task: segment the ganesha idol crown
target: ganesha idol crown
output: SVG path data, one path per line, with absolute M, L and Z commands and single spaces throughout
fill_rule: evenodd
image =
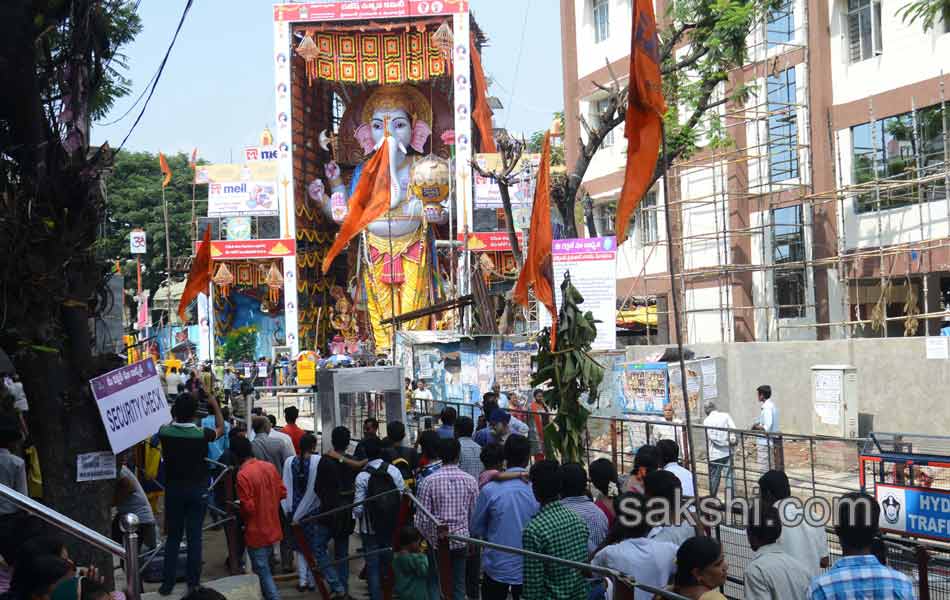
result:
M 448 216 L 442 203 L 449 196 L 450 168 L 448 162 L 431 154 L 415 162 L 410 177 L 410 187 L 412 192 L 423 204 L 427 220 L 431 223 L 442 224 L 446 222 Z

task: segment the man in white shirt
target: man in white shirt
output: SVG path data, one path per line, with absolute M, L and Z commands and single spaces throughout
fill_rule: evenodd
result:
M 666 439 L 661 439 L 656 444 L 661 456 L 662 469 L 675 475 L 681 484 L 683 497 L 695 497 L 695 491 L 692 474 L 686 469 L 678 464 L 679 456 L 679 446 L 674 440 Z
M 763 472 L 773 467 L 781 468 L 781 465 L 772 463 L 771 449 L 776 448 L 779 441 L 773 435 L 779 431 L 779 416 L 777 407 L 771 398 L 772 392 L 770 385 L 762 385 L 757 388 L 757 398 L 761 406 L 759 415 L 752 426 L 752 430 L 762 431 L 765 435 L 759 436 L 756 441 L 757 447 L 757 460 L 758 466 Z
M 416 383 L 416 389 L 412 392 L 413 410 L 425 414 L 431 414 L 433 395 L 431 390 L 427 389 L 426 382 L 420 379 Z
M 776 545 L 803 565 L 811 578 L 821 574 L 821 569 L 830 566 L 830 560 L 827 535 L 824 527 L 811 525 L 804 521 L 804 514 L 798 515 L 792 506 L 783 506 L 785 500 L 791 497 L 790 483 L 784 472 L 772 470 L 764 474 L 758 481 L 763 506 L 776 508 L 785 519 L 786 525 L 791 520 L 802 520 L 799 525 L 783 527 Z
M 688 539 L 697 535 L 696 529 L 690 521 L 685 519 L 679 523 L 675 522 L 679 510 L 677 494 L 681 502 L 684 496 L 679 479 L 672 473 L 666 470 L 658 470 L 650 473 L 644 478 L 644 485 L 645 495 L 650 503 L 651 510 L 661 502 L 667 512 L 664 516 L 664 524 L 653 528 L 648 534 L 648 538 L 675 544 L 677 548 Z
M 617 520 L 622 541 L 602 548 L 590 561 L 591 565 L 610 568 L 618 571 L 640 583 L 663 589 L 668 584 L 670 576 L 674 570 L 679 544 L 655 537 L 646 519 L 645 497 L 637 493 L 631 493 L 631 498 L 641 502 L 628 504 L 631 509 L 638 508 L 642 511 L 637 515 L 627 514 L 628 519 Z M 634 600 L 650 600 L 654 597 L 652 593 L 637 589 L 634 593 Z M 624 520 L 630 521 L 631 527 L 621 526 Z
M 179 387 L 185 383 L 185 380 L 179 372 L 178 368 L 172 367 L 167 375 L 165 379 L 166 383 L 166 393 L 169 397 L 170 400 L 174 400 L 179 393 Z
M 363 542 L 363 551 L 369 553 L 366 558 L 367 576 L 370 600 L 383 600 L 382 576 L 390 570 L 392 562 L 392 552 L 373 552 L 381 548 L 380 544 L 369 518 L 369 512 L 364 510 L 363 502 L 366 498 L 370 479 L 370 472 L 365 469 L 378 469 L 383 463 L 381 456 L 382 448 L 379 438 L 363 438 L 363 448 L 368 462 L 362 471 L 355 477 L 354 506 L 352 513 Z M 405 483 L 398 468 L 390 464 L 386 471 L 401 494 L 405 489 Z
M 747 528 L 747 534 L 750 545 L 754 552 L 752 559 L 744 569 L 744 599 L 749 600 L 805 600 L 812 577 L 804 565 L 784 551 L 776 542 L 783 533 L 777 509 L 770 507 L 763 512 L 762 518 L 752 521 Z
M 270 434 L 271 437 L 279 440 L 289 450 L 290 456 L 296 455 L 296 450 L 294 446 L 292 438 L 288 435 L 276 429 L 276 418 L 273 414 L 268 414 L 267 417 L 271 425 Z
M 732 469 L 732 449 L 738 442 L 737 436 L 728 430 L 737 428 L 731 416 L 726 412 L 717 410 L 716 404 L 708 400 L 704 405 L 704 410 L 706 417 L 703 424 L 706 428 L 707 446 L 707 453 L 709 465 L 709 482 L 710 496 L 716 497 L 723 473 L 725 473 L 726 486 L 735 496 L 735 484 Z
M 501 391 L 500 385 L 497 381 L 492 384 L 491 392 L 495 392 L 499 408 L 506 410 L 510 408 L 510 401 L 508 395 Z

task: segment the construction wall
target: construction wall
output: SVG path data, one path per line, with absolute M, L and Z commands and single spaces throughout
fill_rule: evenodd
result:
M 726 374 L 720 390 L 719 408 L 730 412 L 739 428 L 748 428 L 760 412 L 756 396 L 756 386 L 770 384 L 779 410 L 781 431 L 789 433 L 813 434 L 811 396 L 811 367 L 815 365 L 848 364 L 858 367 L 858 412 L 872 414 L 876 431 L 919 433 L 945 435 L 950 431 L 950 412 L 945 403 L 950 384 L 950 360 L 926 360 L 925 347 L 926 337 L 811 341 L 690 344 L 689 348 L 699 356 L 723 357 Z M 640 361 L 656 354 L 660 346 L 628 346 L 627 360 Z

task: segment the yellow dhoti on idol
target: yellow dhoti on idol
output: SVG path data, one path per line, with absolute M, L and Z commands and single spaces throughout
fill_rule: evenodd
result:
M 363 275 L 367 296 L 367 305 L 377 351 L 385 351 L 392 347 L 393 326 L 380 324 L 382 320 L 420 309 L 429 304 L 429 258 L 425 242 L 425 229 L 420 227 L 417 231 L 395 238 L 385 238 L 366 232 L 366 238 L 370 267 Z M 406 330 L 419 330 L 427 328 L 429 317 L 421 317 L 401 324 L 399 328 Z

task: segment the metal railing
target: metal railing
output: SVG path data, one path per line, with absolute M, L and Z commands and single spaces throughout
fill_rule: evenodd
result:
M 57 529 L 110 554 L 125 562 L 123 568 L 126 578 L 126 594 L 129 600 L 140 600 L 140 583 L 138 565 L 138 550 L 139 542 L 138 535 L 139 519 L 133 514 L 124 515 L 120 522 L 124 543 L 120 545 L 115 541 L 56 511 L 0 483 L 0 496 L 26 512 L 39 518 Z
M 612 580 L 615 588 L 614 596 L 615 600 L 633 600 L 635 590 L 641 590 L 669 600 L 689 600 L 685 597 L 667 590 L 636 582 L 630 577 L 616 570 L 605 567 L 579 562 L 470 537 L 449 533 L 448 528 L 423 506 L 416 496 L 408 491 L 403 494 L 413 503 L 417 510 L 436 525 L 439 540 L 437 549 L 439 569 L 439 578 L 443 596 L 449 599 L 453 594 L 450 567 L 450 553 L 448 541 L 452 540 L 534 559 L 575 569 L 581 572 L 601 575 Z

